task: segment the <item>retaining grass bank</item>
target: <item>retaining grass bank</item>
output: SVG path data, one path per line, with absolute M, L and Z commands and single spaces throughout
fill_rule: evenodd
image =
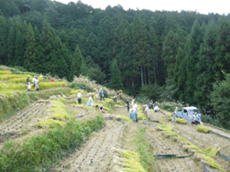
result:
M 138 134 L 137 133 L 137 138 L 135 140 L 136 144 L 138 148 L 138 150 L 140 154 L 141 163 L 145 170 L 148 171 L 152 171 L 154 168 L 154 160 L 152 152 L 153 152 L 153 149 L 150 144 L 146 141 L 145 134 L 145 129 L 147 128 L 141 128 Z
M 43 133 L 43 135 L 36 136 L 31 138 L 27 141 L 21 146 L 18 144 L 11 142 L 6 143 L 0 153 L 0 171 L 28 172 L 29 171 L 54 171 L 52 168 L 57 162 L 65 157 L 67 157 L 72 153 L 77 151 L 81 145 L 90 135 L 93 131 L 97 131 L 101 129 L 104 125 L 104 121 L 102 117 L 98 116 L 94 120 L 81 123 L 72 118 L 66 125 L 64 128 L 59 126 L 57 126 L 53 129 Z
M 14 115 L 20 110 L 21 110 L 27 106 L 31 103 L 39 99 L 47 99 L 51 96 L 60 94 L 69 95 L 71 90 L 70 88 L 59 88 L 61 89 L 50 90 L 46 90 L 39 92 L 30 92 L 32 93 L 24 92 L 18 92 L 8 97 L 6 96 L 0 97 L 0 123 L 3 119 L 8 118 Z

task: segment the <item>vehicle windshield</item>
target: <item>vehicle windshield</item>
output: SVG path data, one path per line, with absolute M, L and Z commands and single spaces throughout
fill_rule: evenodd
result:
M 199 114 L 200 113 L 198 109 L 189 109 L 188 112 L 188 114 L 193 115 L 195 113 Z

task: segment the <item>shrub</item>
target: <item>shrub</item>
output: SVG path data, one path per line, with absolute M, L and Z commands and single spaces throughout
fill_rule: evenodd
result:
M 176 121 L 176 123 L 183 124 L 187 124 L 189 122 L 187 120 L 179 118 L 177 118 Z
M 144 116 L 146 116 L 144 113 L 140 112 L 138 112 L 138 120 L 145 120 L 148 119 Z
M 104 108 L 105 107 L 109 107 L 107 108 L 114 109 L 115 107 L 115 103 L 112 99 L 108 98 L 106 98 L 106 100 L 102 102 Z
M 206 127 L 200 127 L 202 126 L 198 127 L 197 126 L 197 130 L 198 132 L 207 133 L 211 130 L 210 129 Z
M 54 128 L 58 126 L 62 127 L 66 124 L 65 123 L 57 120 L 49 119 L 45 119 L 47 120 L 44 120 L 34 125 L 39 127 L 42 128 L 49 128 L 47 127 L 51 128 Z
M 218 126 L 223 127 L 226 129 L 230 129 L 230 118 L 229 114 L 230 108 L 229 103 L 230 105 L 230 98 L 229 100 L 230 94 L 230 74 L 223 74 L 225 75 L 225 79 L 221 81 L 217 81 L 217 82 L 213 84 L 213 90 L 210 95 L 211 101 L 211 105 L 213 106 L 215 117 L 218 120 L 214 120 L 212 121 L 217 121 Z

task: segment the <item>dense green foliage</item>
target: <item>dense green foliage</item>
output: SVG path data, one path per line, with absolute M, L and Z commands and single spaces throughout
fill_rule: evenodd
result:
M 109 6 L 104 10 L 98 9 L 94 9 L 90 6 L 84 4 L 80 1 L 76 3 L 63 4 L 49 0 L 12 0 L 10 1 L 0 0 L 0 63 L 9 66 L 21 66 L 30 71 L 46 74 L 48 73 L 72 80 L 73 76 L 82 74 L 102 84 L 113 83 L 111 67 L 115 58 L 120 71 L 122 84 L 126 92 L 134 95 L 143 89 L 145 96 L 148 91 L 147 97 L 155 100 L 160 99 L 184 101 L 190 105 L 196 105 L 206 113 L 207 111 L 213 115 L 213 105 L 209 96 L 213 89 L 212 84 L 218 80 L 222 81 L 224 78 L 222 71 L 226 73 L 230 73 L 230 21 L 230 17 L 211 13 L 207 15 L 203 15 L 196 12 L 181 11 L 181 12 L 138 10 L 130 10 L 126 11 L 119 5 L 112 8 Z M 119 88 L 112 84 L 113 88 Z
M 228 129 L 230 129 L 230 118 L 229 114 L 230 110 L 230 105 L 229 107 L 230 101 L 229 97 L 230 95 L 230 74 L 229 74 L 225 76 L 225 80 L 224 81 L 220 81 L 214 84 L 213 88 L 213 92 L 211 94 L 211 103 L 214 108 L 214 111 L 218 120 L 219 124 L 219 126 L 223 126 Z
M 116 60 L 114 60 L 111 67 L 111 83 L 110 83 L 112 88 L 115 89 L 119 89 L 117 90 L 122 89 L 123 89 L 123 85 L 122 83 L 120 71 L 117 64 Z

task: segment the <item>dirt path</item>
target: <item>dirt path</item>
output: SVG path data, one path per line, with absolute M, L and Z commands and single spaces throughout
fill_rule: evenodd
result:
M 106 121 L 106 127 L 97 133 L 95 133 L 92 135 L 90 140 L 84 145 L 83 146 L 80 151 L 78 151 L 65 161 L 61 162 L 61 166 L 62 167 L 55 169 L 59 171 L 78 172 L 99 172 L 110 171 L 110 166 L 112 162 L 113 156 L 116 152 L 112 148 L 120 145 L 120 138 L 124 125 L 119 122 L 113 121 Z M 68 169 L 63 169 L 63 165 L 68 167 Z

